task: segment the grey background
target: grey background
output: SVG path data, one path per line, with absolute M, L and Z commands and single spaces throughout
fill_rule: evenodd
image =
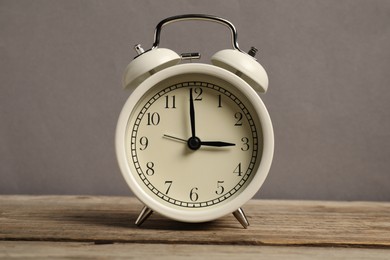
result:
M 119 112 L 130 93 L 121 89 L 121 75 L 126 65 L 136 55 L 131 46 L 139 42 L 147 49 L 152 45 L 154 28 L 159 21 L 169 16 L 186 13 L 205 13 L 219 15 L 233 22 L 238 29 L 240 46 L 247 50 L 253 45 L 260 49 L 259 59 L 269 73 L 270 83 L 269 92 L 262 96 L 273 120 L 276 145 L 274 160 L 269 176 L 257 197 L 282 199 L 371 200 L 390 201 L 390 0 L 357 0 L 225 1 L 175 1 L 171 0 L 157 1 L 1 1 L 0 7 L 0 194 L 79 194 L 124 195 L 131 194 L 118 169 L 114 149 L 114 133 Z M 206 22 L 184 22 L 170 25 L 163 30 L 161 46 L 180 52 L 201 51 L 205 63 L 215 51 L 230 47 L 229 31 L 220 25 Z

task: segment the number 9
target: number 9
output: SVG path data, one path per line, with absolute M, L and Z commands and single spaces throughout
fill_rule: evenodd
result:
M 144 136 L 140 138 L 139 142 L 142 147 L 140 147 L 141 152 L 142 151 L 145 150 L 148 146 L 148 138 Z

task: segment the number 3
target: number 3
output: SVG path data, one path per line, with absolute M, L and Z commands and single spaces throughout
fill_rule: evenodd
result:
M 249 143 L 249 139 L 246 137 L 244 137 L 240 140 L 243 142 L 243 146 L 241 148 L 242 151 L 248 151 L 250 147 Z

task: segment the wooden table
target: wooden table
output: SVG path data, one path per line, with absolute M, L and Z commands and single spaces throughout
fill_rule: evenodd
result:
M 390 259 L 390 203 L 368 202 L 331 202 L 309 201 L 253 200 L 243 206 L 251 226 L 247 229 L 243 229 L 233 216 L 229 215 L 213 222 L 200 224 L 179 223 L 154 214 L 139 228 L 133 224 L 142 206 L 136 199 L 123 197 L 59 196 L 0 196 L 0 258 L 22 259 L 29 258 L 43 259 L 62 258 L 75 258 L 110 259 L 115 258 L 138 259 L 207 259 L 211 258 L 232 259 Z

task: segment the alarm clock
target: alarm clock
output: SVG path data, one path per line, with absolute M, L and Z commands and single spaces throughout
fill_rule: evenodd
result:
M 146 51 L 138 44 L 134 47 L 138 55 L 128 64 L 123 77 L 123 87 L 132 91 L 119 116 L 116 132 L 116 154 L 121 172 L 132 192 L 145 205 L 135 223 L 139 227 L 154 211 L 173 220 L 184 222 L 207 222 L 232 213 L 245 229 L 249 223 L 241 207 L 255 195 L 262 185 L 269 171 L 273 157 L 274 145 L 273 127 L 267 110 L 258 93 L 266 93 L 268 86 L 268 77 L 266 72 L 254 57 L 257 51 L 253 46 L 247 54 L 238 47 L 236 30 L 231 22 L 216 16 L 200 14 L 187 14 L 164 19 L 156 26 L 153 46 Z M 186 20 L 199 20 L 216 22 L 226 26 L 230 29 L 232 40 L 232 49 L 221 50 L 211 57 L 211 64 L 193 62 L 200 57 L 200 53 L 185 53 L 180 55 L 168 48 L 159 48 L 160 36 L 163 27 L 171 23 Z

